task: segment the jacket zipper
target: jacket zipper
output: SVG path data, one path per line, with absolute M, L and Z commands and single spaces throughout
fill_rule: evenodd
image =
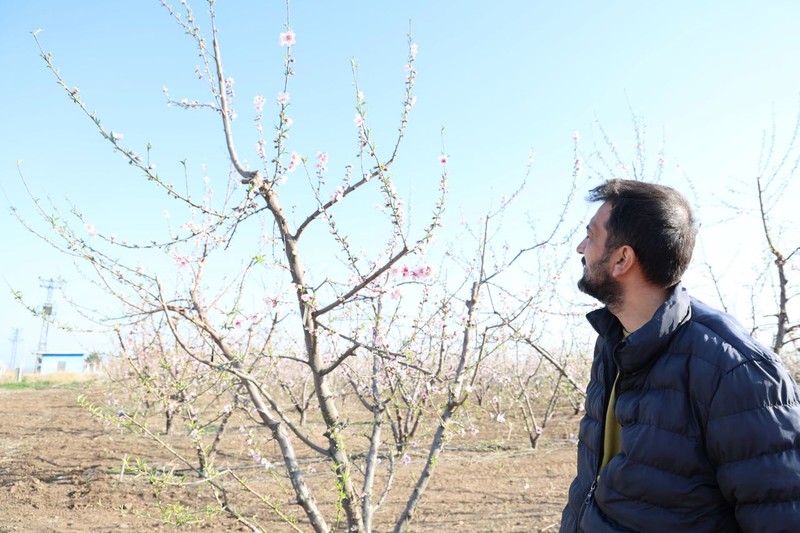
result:
M 575 531 L 579 533 L 580 529 L 580 523 L 583 516 L 593 497 L 594 491 L 596 490 L 599 477 L 600 464 L 601 464 L 603 457 L 603 453 L 600 453 L 598 459 L 596 473 L 593 481 L 582 504 L 577 517 Z M 624 342 L 624 338 L 616 344 L 612 352 L 611 358 L 615 366 L 618 373 L 620 366 L 619 366 L 615 357 L 617 349 Z M 604 416 L 601 428 L 601 436 L 604 436 L 605 432 L 605 418 Z M 609 400 L 607 399 L 605 403 L 605 409 L 608 409 Z M 621 372 L 617 377 L 621 377 Z
M 583 515 L 586 509 L 589 505 L 593 497 L 593 494 L 597 486 L 597 476 L 596 476 L 590 487 L 582 505 L 577 517 L 575 531 L 578 533 L 580 530 L 580 524 Z

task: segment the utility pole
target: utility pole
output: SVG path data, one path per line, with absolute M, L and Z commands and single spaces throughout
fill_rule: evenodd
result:
M 52 299 L 54 290 L 63 288 L 64 281 L 60 278 L 56 279 L 51 278 L 46 280 L 40 278 L 41 283 L 41 287 L 47 289 L 47 295 L 46 302 L 42 308 L 41 315 L 43 320 L 40 335 L 39 342 L 36 354 L 36 360 L 35 373 L 40 373 L 42 364 L 42 354 L 46 352 L 47 348 L 47 339 L 49 331 L 49 327 L 53 313 L 53 303 Z
M 9 364 L 9 368 L 12 370 L 16 368 L 17 360 L 16 362 L 17 350 L 18 346 L 21 340 L 20 336 L 21 328 L 12 328 L 12 337 L 9 339 L 11 343 L 11 352 Z

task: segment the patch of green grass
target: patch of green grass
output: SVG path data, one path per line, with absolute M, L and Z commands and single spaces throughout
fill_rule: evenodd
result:
M 41 390 L 54 388 L 73 389 L 83 389 L 88 387 L 90 383 L 86 381 L 80 382 L 67 382 L 44 380 L 39 380 L 31 381 L 23 379 L 21 382 L 17 382 L 13 381 L 0 383 L 0 390 L 26 390 L 30 389 L 37 390 Z
M 32 382 L 24 380 L 20 382 L 12 382 L 0 383 L 0 390 L 13 390 L 36 389 L 44 389 L 52 387 L 52 382 L 44 381 L 40 381 Z

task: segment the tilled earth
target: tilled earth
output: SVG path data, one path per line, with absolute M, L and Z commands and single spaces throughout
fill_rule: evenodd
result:
M 169 455 L 150 441 L 96 421 L 75 401 L 80 391 L 56 388 L 41 390 L 0 391 L 0 532 L 23 532 L 141 531 L 179 529 L 166 523 L 163 504 L 160 508 L 152 486 L 143 476 L 120 475 L 124 457 L 138 457 L 157 464 L 167 464 Z M 438 466 L 410 531 L 419 532 L 512 532 L 557 531 L 568 485 L 575 470 L 575 449 L 566 436 L 577 426 L 577 419 L 566 416 L 551 428 L 534 451 L 521 439 L 508 439 L 497 423 L 480 429 L 481 445 L 456 442 L 449 446 Z M 398 474 L 392 495 L 376 517 L 376 531 L 388 531 L 416 478 L 412 470 Z M 182 530 L 224 531 L 245 531 L 250 530 L 224 513 L 198 524 L 181 526 Z M 175 489 L 170 496 L 198 508 L 208 503 L 202 493 L 190 487 Z M 282 509 L 297 517 L 300 531 L 310 531 L 298 507 L 283 493 Z M 297 531 L 283 523 L 267 518 L 261 521 L 267 531 Z M 423 462 L 425 454 L 420 450 L 411 466 Z

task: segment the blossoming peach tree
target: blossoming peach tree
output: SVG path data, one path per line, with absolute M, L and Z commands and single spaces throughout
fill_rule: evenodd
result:
M 195 74 L 208 88 L 207 101 L 167 98 L 172 106 L 215 114 L 231 171 L 227 192 L 218 200 L 207 179 L 198 189 L 180 187 L 158 172 L 150 145 L 141 153 L 126 145 L 124 135 L 106 128 L 75 88 L 69 85 L 35 35 L 43 59 L 70 100 L 88 117 L 104 140 L 152 185 L 188 211 L 188 219 L 162 240 L 130 241 L 96 227 L 75 207 L 67 215 L 31 196 L 48 229 L 41 230 L 20 216 L 22 224 L 88 268 L 97 284 L 122 306 L 118 316 L 100 320 L 113 328 L 120 348 L 114 376 L 128 393 L 104 406 L 85 397 L 80 401 L 100 419 L 131 429 L 164 447 L 202 486 L 217 508 L 254 530 L 265 530 L 262 508 L 295 531 L 305 524 L 315 531 L 373 531 L 376 514 L 394 485 L 397 469 L 415 461 L 416 479 L 391 522 L 395 532 L 405 529 L 414 517 L 448 439 L 475 429 L 459 419 L 486 359 L 529 336 L 539 292 L 523 295 L 502 288 L 501 276 L 556 239 L 565 217 L 539 242 L 516 253 L 492 250 L 492 237 L 507 204 L 485 217 L 475 235 L 475 244 L 458 276 L 440 277 L 424 254 L 442 218 L 447 180 L 447 155 L 436 162 L 439 195 L 431 202 L 429 218 L 420 230 L 411 230 L 392 174 L 415 102 L 417 46 L 409 36 L 406 71 L 396 135 L 386 151 L 377 148 L 354 63 L 354 162 L 343 167 L 337 185 L 329 185 L 329 154 L 320 150 L 309 156 L 291 148 L 291 90 L 298 37 L 287 23 L 275 44 L 283 49 L 283 69 L 275 99 L 257 96 L 253 99 L 254 137 L 258 168 L 252 168 L 239 156 L 241 130 L 234 128 L 235 83 L 223 63 L 214 2 L 208 1 L 209 36 L 204 34 L 192 8 L 183 0 L 180 9 L 161 3 L 194 43 L 202 63 Z M 356 209 L 371 198 L 380 198 L 383 232 L 365 253 L 355 248 L 353 230 L 340 220 L 345 208 Z M 161 486 L 189 481 L 140 462 L 129 470 Z M 308 183 L 303 199 L 287 189 L 287 181 L 303 175 Z M 241 474 L 241 455 L 269 476 Z M 519 392 L 528 407 L 525 419 L 534 435 L 538 428 L 528 397 Z M 334 249 L 336 261 L 314 252 L 321 244 Z M 561 369 L 556 390 L 571 379 L 556 360 L 548 361 Z M 285 505 L 281 490 L 303 511 L 300 516 Z M 225 445 L 241 454 L 218 454 Z M 151 414 L 164 417 L 154 428 Z M 185 182 L 196 179 L 186 168 Z M 263 117 L 274 114 L 273 126 Z

